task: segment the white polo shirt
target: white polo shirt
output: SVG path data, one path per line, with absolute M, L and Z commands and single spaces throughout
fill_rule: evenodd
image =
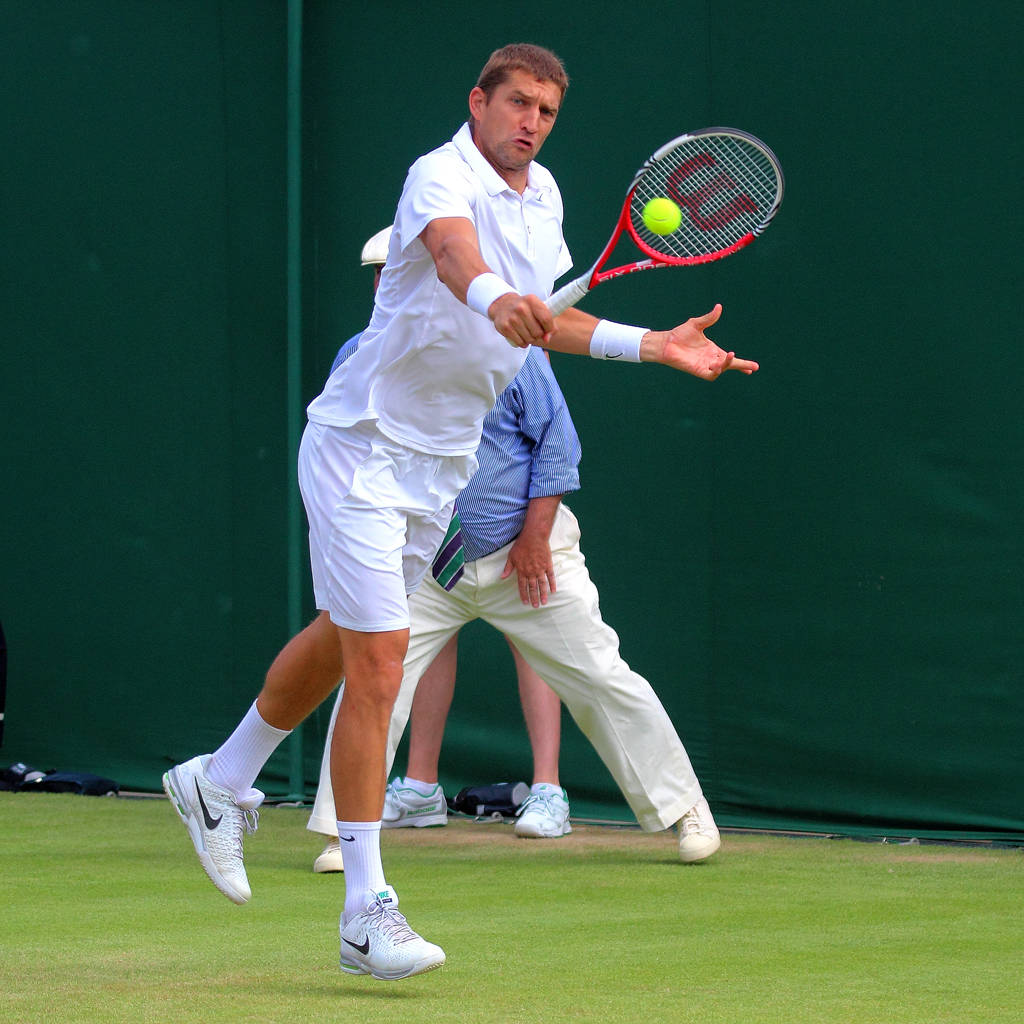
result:
M 492 271 L 521 293 L 549 297 L 555 280 L 573 265 L 560 230 L 564 208 L 553 175 L 535 162 L 530 165 L 527 186 L 522 196 L 504 182 L 475 146 L 466 123 L 450 142 L 417 160 L 410 169 L 397 210 L 386 263 L 376 295 L 373 315 L 356 353 L 334 370 L 321 395 L 308 406 L 310 421 L 339 427 L 373 419 L 382 433 L 406 447 L 433 454 L 462 455 L 474 453 L 480 440 L 482 420 L 524 361 L 527 350 L 512 347 L 488 320 L 459 302 L 438 278 L 433 260 L 418 235 L 437 218 L 462 217 L 473 221 L 483 258 Z

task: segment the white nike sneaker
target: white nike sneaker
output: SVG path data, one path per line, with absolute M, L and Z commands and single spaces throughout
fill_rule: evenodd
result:
M 343 855 L 341 851 L 339 837 L 329 839 L 323 850 L 314 862 L 313 871 L 317 873 L 335 873 L 344 871 Z
M 565 790 L 555 786 L 546 784 L 533 790 L 518 810 L 514 831 L 517 836 L 527 838 L 554 838 L 563 836 L 572 832 L 569 822 L 570 809 Z
M 424 796 L 410 787 L 402 785 L 403 779 L 397 778 L 387 785 L 382 818 L 382 828 L 447 826 L 447 803 L 440 784 L 436 785 L 430 795 Z
M 343 920 L 340 926 L 340 966 L 343 971 L 353 974 L 368 974 L 380 980 L 397 980 L 438 968 L 445 963 L 445 953 L 440 947 L 425 940 L 409 927 L 405 918 L 398 910 L 398 896 L 389 886 L 380 892 L 367 891 L 367 905 L 365 910 L 357 914 L 346 925 Z
M 703 796 L 697 803 L 678 823 L 680 859 L 686 863 L 695 863 L 706 859 L 713 855 L 721 846 L 720 834 L 712 816 L 707 800 Z
M 173 768 L 163 776 L 163 787 L 188 831 L 201 864 L 214 885 L 234 903 L 243 904 L 249 901 L 251 893 L 242 858 L 242 838 L 245 831 L 256 832 L 258 817 L 257 807 L 263 802 L 264 794 L 253 788 L 243 801 L 237 801 L 231 793 L 210 782 L 206 776 L 206 768 L 212 755 L 201 755 Z

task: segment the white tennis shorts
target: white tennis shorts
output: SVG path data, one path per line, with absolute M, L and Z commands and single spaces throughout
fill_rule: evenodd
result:
M 455 499 L 478 466 L 475 456 L 438 456 L 411 450 L 383 436 L 372 421 L 345 428 L 308 423 L 299 450 L 298 477 L 309 526 L 310 557 L 316 608 L 327 611 L 335 625 L 363 632 L 376 632 L 409 628 L 408 595 L 415 590 L 431 566 L 450 521 Z

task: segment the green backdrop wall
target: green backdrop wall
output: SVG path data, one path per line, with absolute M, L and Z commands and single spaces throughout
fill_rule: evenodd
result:
M 586 299 L 585 309 L 621 320 L 667 325 L 723 302 L 716 340 L 763 363 L 759 375 L 704 384 L 651 368 L 624 368 L 556 356 L 555 365 L 584 444 L 583 490 L 572 499 L 606 619 L 619 631 L 626 659 L 651 680 L 676 723 L 721 822 L 730 825 L 1020 840 L 1022 834 L 1022 435 L 1018 365 L 1021 220 L 1007 173 L 1021 158 L 1014 100 L 1022 16 L 1017 5 L 802 3 L 773 8 L 745 1 L 650 3 L 634 30 L 610 0 L 493 13 L 485 31 L 472 4 L 381 4 L 93 0 L 3 3 L 2 275 L 0 618 L 10 647 L 6 731 L 0 759 L 111 774 L 127 788 L 154 790 L 166 765 L 216 744 L 247 706 L 288 630 L 289 409 L 287 403 L 287 13 L 302 13 L 301 341 L 303 402 L 314 396 L 338 346 L 367 322 L 371 281 L 357 260 L 363 240 L 389 222 L 409 162 L 456 131 L 477 70 L 493 47 L 518 38 L 548 44 L 565 58 L 573 84 L 542 159 L 560 178 L 568 239 L 579 266 L 592 260 L 637 163 L 674 133 L 728 123 L 767 138 L 787 171 L 787 198 L 772 228 L 755 246 L 718 265 L 620 280 Z M 458 690 L 441 771 L 447 787 L 530 775 L 511 662 L 501 638 L 479 623 L 463 632 Z M 603 766 L 567 720 L 562 777 L 577 810 L 620 819 L 629 816 Z M 306 795 L 314 789 L 327 707 L 310 718 L 299 740 Z M 291 750 L 281 748 L 261 780 L 271 795 L 288 794 Z

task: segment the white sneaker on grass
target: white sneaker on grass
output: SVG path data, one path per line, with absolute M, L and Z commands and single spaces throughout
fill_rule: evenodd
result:
M 706 859 L 713 855 L 721 846 L 720 834 L 712 816 L 707 800 L 703 796 L 678 823 L 680 859 L 686 863 L 695 863 Z
M 382 818 L 382 828 L 447 826 L 447 804 L 441 785 L 437 784 L 427 796 L 404 784 L 402 779 L 397 778 L 387 785 Z
M 344 871 L 344 865 L 339 838 L 336 836 L 328 840 L 323 850 L 314 861 L 313 871 L 317 873 L 336 873 Z
M 214 885 L 234 903 L 243 904 L 249 901 L 251 893 L 242 858 L 242 840 L 244 832 L 256 832 L 258 816 L 257 807 L 263 802 L 264 794 L 257 790 L 250 790 L 243 801 L 237 801 L 232 794 L 209 781 L 206 770 L 211 755 L 201 755 L 173 768 L 163 775 L 163 787 L 189 833 L 201 864 Z
M 342 971 L 353 974 L 368 974 L 380 980 L 397 980 L 438 968 L 445 963 L 445 953 L 440 947 L 425 940 L 410 928 L 405 918 L 398 910 L 398 896 L 389 886 L 380 892 L 367 891 L 367 904 L 365 910 L 357 914 L 345 925 L 343 917 L 340 926 L 340 966 Z
M 565 790 L 551 784 L 541 784 L 532 788 L 530 794 L 518 810 L 514 831 L 517 836 L 527 838 L 554 838 L 563 836 L 572 832 L 569 822 L 570 809 Z

